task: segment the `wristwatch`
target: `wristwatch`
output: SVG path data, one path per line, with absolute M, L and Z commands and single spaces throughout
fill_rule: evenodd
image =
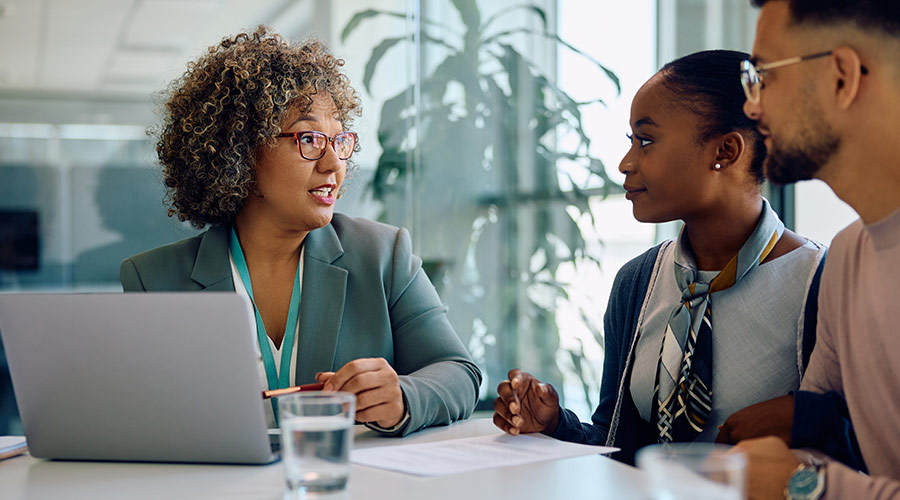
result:
M 821 498 L 825 490 L 825 470 L 824 465 L 818 465 L 800 464 L 794 471 L 789 478 L 787 486 L 784 491 L 785 498 L 788 500 L 817 500 Z

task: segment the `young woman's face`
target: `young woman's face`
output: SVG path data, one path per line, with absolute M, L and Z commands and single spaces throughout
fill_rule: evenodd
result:
M 253 201 L 261 206 L 268 217 L 273 217 L 278 225 L 294 229 L 311 230 L 328 225 L 333 215 L 333 207 L 346 172 L 346 161 L 339 159 L 331 144 L 326 145 L 324 156 L 316 160 L 306 160 L 300 154 L 296 140 L 290 137 L 278 138 L 275 148 L 263 146 L 257 151 L 256 168 L 256 179 L 259 196 Z M 295 111 L 288 114 L 282 126 L 282 132 L 319 131 L 331 137 L 343 131 L 342 123 L 336 118 L 336 108 L 331 98 L 326 94 L 321 93 L 314 96 L 311 108 L 305 112 Z
M 657 74 L 644 84 L 633 100 L 630 117 L 631 133 L 631 148 L 620 163 L 619 170 L 626 175 L 624 186 L 627 199 L 633 202 L 633 214 L 638 221 L 658 223 L 687 218 L 706 209 L 711 204 L 715 194 L 706 189 L 715 159 L 715 148 L 697 143 L 702 119 L 678 102 L 678 97 L 666 88 L 663 79 Z

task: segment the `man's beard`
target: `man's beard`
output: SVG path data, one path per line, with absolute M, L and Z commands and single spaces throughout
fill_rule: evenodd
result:
M 822 120 L 822 112 L 812 113 L 807 122 L 809 126 L 800 132 L 794 145 L 785 145 L 780 143 L 775 136 L 770 136 L 771 146 L 764 163 L 764 168 L 767 179 L 776 184 L 786 184 L 813 179 L 815 175 L 832 157 L 838 150 L 840 146 L 840 138 L 835 135 L 829 125 Z

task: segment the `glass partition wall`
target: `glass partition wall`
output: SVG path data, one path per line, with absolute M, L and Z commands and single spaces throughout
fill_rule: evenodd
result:
M 362 144 L 337 211 L 409 228 L 422 263 L 449 309 L 450 320 L 485 374 L 479 409 L 490 411 L 496 387 L 510 368 L 520 367 L 557 386 L 565 404 L 587 421 L 596 402 L 603 358 L 603 317 L 612 281 L 620 266 L 653 244 L 676 234 L 679 226 L 638 224 L 621 192 L 618 162 L 629 146 L 626 136 L 631 97 L 662 63 L 695 50 L 716 47 L 750 49 L 755 13 L 745 2 L 706 0 L 572 2 L 551 0 L 306 0 L 255 3 L 230 0 L 179 2 L 106 0 L 73 11 L 65 2 L 27 2 L 0 17 L 0 142 L 0 291 L 118 291 L 118 264 L 129 255 L 198 233 L 195 229 L 166 216 L 153 139 L 145 130 L 158 122 L 159 92 L 209 45 L 228 35 L 263 22 L 293 41 L 312 34 L 322 38 L 340 58 L 363 103 L 363 116 L 354 123 Z M 18 430 L 5 364 L 0 350 L 0 434 Z M 87 41 L 77 37 L 85 30 L 96 34 Z M 160 38 L 157 27 L 166 26 L 167 35 Z
M 0 88 L 0 291 L 119 291 L 118 264 L 129 255 L 198 233 L 194 228 L 167 217 L 162 185 L 149 128 L 156 124 L 161 90 L 201 51 L 224 36 L 264 22 L 294 41 L 312 33 L 325 40 L 341 59 L 363 102 L 363 116 L 355 124 L 361 143 L 346 195 L 336 210 L 408 228 L 425 268 L 449 309 L 451 321 L 485 373 L 480 408 L 489 411 L 497 384 L 513 366 L 523 368 L 556 385 L 565 401 L 586 419 L 596 401 L 602 358 L 602 317 L 611 281 L 620 264 L 653 242 L 653 229 L 635 223 L 619 188 L 618 159 L 626 148 L 627 111 L 632 93 L 655 69 L 655 1 L 645 0 L 627 11 L 612 1 L 588 5 L 553 1 L 357 0 L 274 2 L 255 7 L 235 0 L 176 3 L 148 1 L 105 5 L 119 13 L 116 39 L 75 53 L 64 49 L 79 40 L 62 38 L 52 27 L 75 15 L 61 2 L 44 2 L 35 16 L 50 20 L 36 26 L 41 48 L 33 52 L 39 68 L 2 81 Z M 4 361 L 0 366 L 0 433 L 18 430 Z M 97 10 L 83 13 L 83 22 L 94 25 L 110 13 Z M 617 41 L 639 32 L 640 44 L 626 52 Z M 57 66 L 65 54 L 78 58 L 67 77 Z M 162 41 L 149 27 L 164 20 L 172 34 Z M 77 76 L 95 57 L 103 59 L 92 78 Z M 20 39 L 9 46 L 29 52 Z M 13 20 L 0 17 L 0 31 Z
M 602 360 L 602 317 L 613 276 L 625 259 L 652 244 L 654 234 L 634 222 L 619 187 L 618 160 L 625 150 L 629 98 L 655 69 L 655 2 L 645 0 L 625 9 L 607 1 L 594 5 L 547 2 L 475 2 L 432 0 L 412 5 L 416 15 L 406 19 L 407 38 L 380 36 L 366 63 L 361 89 L 382 104 L 366 110 L 370 120 L 376 115 L 379 154 L 365 192 L 379 205 L 381 220 L 411 228 L 417 252 L 450 311 L 451 320 L 485 374 L 480 408 L 490 411 L 495 389 L 510 368 L 520 367 L 557 386 L 564 400 L 586 419 L 596 401 Z M 380 10 L 356 15 L 342 30 L 348 48 L 364 39 L 357 30 L 401 24 L 400 16 Z M 375 79 L 396 75 L 404 68 L 381 59 L 405 51 L 413 79 L 400 89 Z M 630 52 L 615 48 L 615 41 L 636 35 L 639 41 Z M 614 265 L 602 264 L 612 254 Z

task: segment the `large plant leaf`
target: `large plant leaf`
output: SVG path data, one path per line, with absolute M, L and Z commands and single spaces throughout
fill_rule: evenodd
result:
M 591 56 L 565 41 L 557 35 L 544 31 L 538 31 L 526 28 L 518 28 L 500 32 L 490 36 L 483 41 L 484 45 L 496 42 L 499 39 L 508 36 L 521 33 L 536 35 L 553 40 L 574 52 L 585 58 L 604 72 L 613 83 L 617 89 L 617 93 L 621 93 L 621 85 L 619 79 L 614 72 Z
M 573 100 L 564 92 L 559 89 L 553 84 L 547 81 L 546 85 L 552 90 L 554 90 L 554 94 L 559 103 L 559 108 L 555 111 L 553 116 L 548 116 L 548 124 L 554 121 L 567 125 L 569 129 L 578 135 L 580 143 L 578 149 L 587 151 L 590 145 L 591 140 L 584 129 L 582 119 L 582 115 L 580 105 Z
M 402 138 L 406 136 L 406 130 L 408 126 L 406 115 L 408 110 L 414 106 L 413 100 L 414 88 L 409 87 L 401 93 L 385 101 L 382 107 L 377 136 L 379 142 L 383 148 L 390 147 L 400 149 L 402 142 Z
M 579 136 L 581 142 L 586 148 L 591 142 L 581 124 L 581 111 L 578 103 L 544 76 L 537 74 L 530 62 L 526 59 L 514 48 L 510 45 L 500 43 L 503 54 L 498 60 L 508 76 L 511 88 L 516 92 L 521 89 L 529 88 L 552 92 L 560 108 L 558 112 L 560 117 L 567 112 L 573 117 L 569 122 L 573 129 Z M 550 122 L 540 120 L 548 114 L 543 112 L 543 95 L 534 101 L 534 112 L 533 117 L 537 119 L 535 131 L 538 139 L 551 131 Z M 557 124 L 562 122 L 557 120 Z
M 345 26 L 341 34 L 341 43 L 345 43 L 350 34 L 365 20 L 378 16 L 384 16 L 397 18 L 407 20 L 407 15 L 404 13 L 369 9 L 356 13 Z M 422 25 L 440 28 L 452 32 L 446 23 L 439 23 L 426 19 L 421 19 Z M 459 37 L 459 32 L 455 34 Z
M 581 382 L 584 397 L 589 407 L 594 407 L 593 402 L 597 389 L 595 383 L 599 378 L 590 364 L 584 351 L 583 343 L 580 339 L 576 338 L 578 345 L 578 349 L 565 349 L 569 355 L 572 369 L 576 374 Z M 601 341 L 600 345 L 603 345 Z
M 467 37 L 470 34 L 476 34 L 480 31 L 481 23 L 480 11 L 478 8 L 476 0 L 452 0 L 452 3 L 458 12 L 461 18 L 463 23 L 466 27 Z
M 572 191 L 561 191 L 561 195 L 571 203 L 582 209 L 580 200 L 586 200 L 590 197 L 600 195 L 604 197 L 614 194 L 624 193 L 624 189 L 610 178 L 603 163 L 600 159 L 577 153 L 552 151 L 540 144 L 537 149 L 540 156 L 551 165 L 555 165 L 557 161 L 563 159 L 587 164 L 587 168 L 591 175 L 601 180 L 600 192 L 598 193 L 596 188 L 585 190 L 579 187 L 577 183 L 571 176 L 566 174 L 572 187 Z M 588 209 L 586 204 L 583 209 Z
M 450 82 L 459 82 L 466 92 L 456 104 L 460 106 L 465 106 L 469 120 L 474 120 L 477 113 L 475 109 L 477 103 L 485 102 L 486 96 L 480 84 L 479 78 L 480 76 L 478 62 L 472 59 L 470 54 L 460 51 L 447 56 L 434 70 L 431 74 L 422 80 L 422 93 L 423 105 L 426 109 L 432 106 L 440 105 L 445 97 Z M 450 114 L 444 119 L 451 119 Z
M 378 167 L 375 172 L 372 180 L 369 185 L 375 199 L 384 200 L 388 194 L 395 187 L 388 181 L 392 178 L 401 178 L 405 176 L 407 167 L 407 153 L 396 148 L 384 148 L 382 153 L 378 161 Z
M 503 37 L 517 32 L 544 37 L 585 57 L 606 72 L 618 89 L 619 81 L 607 68 L 549 32 L 546 13 L 538 7 L 522 4 L 487 18 L 483 24 L 476 0 L 451 0 L 465 27 L 461 45 L 445 23 L 437 30 L 421 31 L 423 45 L 448 47 L 450 53 L 436 52 L 442 58 L 434 70 L 420 79 L 418 88 L 409 87 L 384 102 L 378 136 L 383 151 L 370 186 L 376 199 L 385 201 L 384 208 L 396 217 L 409 207 L 402 202 L 406 196 L 426 197 L 418 215 L 425 224 L 443 224 L 441 234 L 458 236 L 459 247 L 449 240 L 436 252 L 463 266 L 481 267 L 474 282 L 461 274 L 456 284 L 461 300 L 472 305 L 475 315 L 506 352 L 504 365 L 515 358 L 513 338 L 522 314 L 534 317 L 534 328 L 551 335 L 541 335 L 550 366 L 557 351 L 553 311 L 521 307 L 522 281 L 507 278 L 517 273 L 520 253 L 525 256 L 538 249 L 547 253 L 546 269 L 531 282 L 566 297 L 566 290 L 554 275 L 562 262 L 583 263 L 597 258 L 586 254 L 588 245 L 578 229 L 576 211 L 591 216 L 589 199 L 617 188 L 606 174 L 600 161 L 588 155 L 589 140 L 581 124 L 584 103 L 575 101 L 510 44 Z M 496 19 L 516 8 L 537 16 L 541 21 L 529 23 L 537 29 L 508 30 L 483 39 L 488 24 L 497 29 Z M 594 174 L 589 188 L 573 184 L 563 192 L 557 163 L 563 158 L 574 159 Z M 382 39 L 365 67 L 364 86 L 369 89 L 376 71 L 387 71 L 384 55 L 406 38 Z M 364 21 L 380 15 L 406 19 L 403 14 L 372 10 L 358 13 L 342 31 L 343 41 Z M 574 131 L 580 139 L 573 151 L 553 151 L 554 132 Z M 593 377 L 579 349 L 570 353 L 582 381 Z M 490 210 L 492 219 L 486 228 L 487 239 L 474 236 L 475 222 L 485 219 Z M 522 215 L 535 218 L 533 224 L 519 226 Z M 447 207 L 454 207 L 454 217 L 446 217 Z M 498 257 L 495 248 L 498 242 L 505 242 Z M 422 162 L 414 164 L 410 155 L 414 152 Z M 485 316 L 485 306 L 495 313 Z M 429 36 L 438 32 L 444 39 Z
M 405 117 L 415 111 L 413 99 L 415 90 L 411 85 L 395 96 L 385 101 L 382 107 L 381 116 L 378 133 L 379 142 L 384 146 L 399 147 L 400 141 L 396 138 L 405 136 L 408 125 Z M 457 80 L 460 73 L 464 69 L 464 62 L 461 56 L 454 54 L 444 59 L 431 75 L 422 81 L 420 93 L 421 101 L 419 105 L 423 114 L 437 107 L 446 119 L 450 113 L 450 108 L 442 103 L 442 98 L 450 82 Z
M 534 5 L 523 4 L 504 9 L 490 17 L 484 24 L 484 29 L 486 29 L 495 21 L 501 17 L 513 11 L 522 9 L 530 11 L 540 17 L 545 31 L 548 29 L 547 18 L 546 12 L 542 9 Z
M 577 115 L 573 114 L 566 116 L 568 110 L 564 107 L 559 108 L 547 113 L 539 118 L 541 122 L 539 126 L 546 130 L 555 130 L 557 126 L 564 124 L 577 131 L 583 132 L 583 128 L 578 119 Z M 600 98 L 581 102 L 574 102 L 578 109 L 595 103 L 600 104 L 606 107 L 605 101 Z M 583 142 L 589 144 L 590 140 L 586 135 L 581 138 L 589 140 Z
M 438 45 L 442 46 L 454 52 L 458 51 L 457 47 L 454 46 L 450 43 L 440 38 L 434 37 L 430 35 L 425 31 L 421 31 L 421 36 L 423 41 L 429 42 Z
M 371 9 L 367 9 L 356 13 L 345 26 L 341 34 L 341 43 L 345 43 L 347 38 L 364 20 L 381 15 L 405 19 L 407 18 L 406 14 L 402 13 Z
M 580 148 L 588 148 L 591 141 L 584 129 L 582 123 L 582 115 L 579 103 L 575 101 L 566 93 L 557 86 L 542 75 L 538 75 L 534 77 L 542 86 L 550 91 L 554 96 L 558 107 L 552 114 L 548 113 L 547 120 L 547 125 L 553 122 L 559 122 L 556 124 L 567 124 L 569 128 L 579 136 L 580 144 Z M 553 130 L 549 126 L 542 131 L 542 135 Z
M 602 179 L 603 181 L 603 195 L 608 196 L 612 194 L 621 194 L 625 192 L 624 188 L 611 179 L 608 174 L 605 166 L 600 159 L 591 157 L 589 160 L 589 168 L 592 174 Z
M 405 36 L 384 39 L 375 47 L 374 47 L 371 55 L 365 67 L 363 82 L 364 87 L 371 94 L 370 83 L 378 64 L 387 51 L 396 44 L 407 39 Z
M 581 117 L 579 108 L 580 104 L 573 99 L 565 92 L 539 72 L 535 66 L 512 46 L 508 44 L 500 43 L 499 45 L 503 51 L 501 56 L 491 53 L 503 67 L 505 73 L 512 77 L 518 77 L 526 72 L 536 80 L 530 83 L 534 88 L 551 91 L 562 104 L 563 107 L 570 112 L 580 121 Z
M 486 98 L 491 111 L 495 137 L 493 154 L 495 165 L 512 165 L 515 160 L 517 142 L 513 136 L 516 128 L 501 125 L 506 117 L 514 117 L 517 108 L 516 104 L 510 97 L 498 84 L 494 78 L 484 78 L 487 87 Z
M 379 63 L 387 51 L 399 42 L 410 40 L 412 36 L 403 36 L 384 39 L 374 48 L 365 68 L 363 83 L 366 90 L 370 92 L 370 84 Z M 428 42 L 445 47 L 453 51 L 457 49 L 450 44 L 440 38 L 432 37 L 422 30 L 421 34 L 422 40 Z

